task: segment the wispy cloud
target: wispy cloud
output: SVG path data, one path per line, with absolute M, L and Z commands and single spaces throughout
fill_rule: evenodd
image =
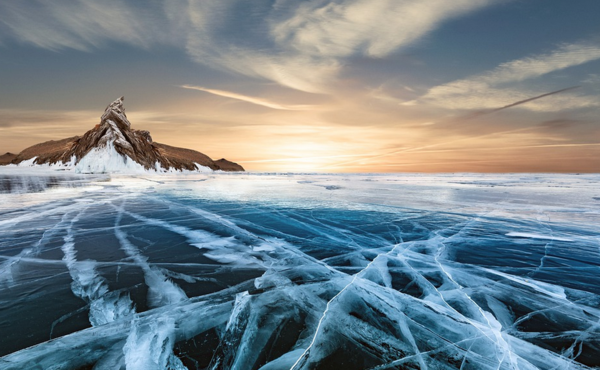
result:
M 34 45 L 38 47 L 51 50 L 72 49 L 87 51 L 105 46 L 110 42 L 128 43 L 137 47 L 146 48 L 159 43 L 167 43 L 173 40 L 169 25 L 165 27 L 164 22 L 166 18 L 161 8 L 147 4 L 135 6 L 130 2 L 122 0 L 110 1 L 102 0 L 94 1 L 76 0 L 51 2 L 31 0 L 15 2 L 0 2 L 0 23 L 5 25 L 9 33 L 17 41 Z
M 527 127 L 518 129 L 496 132 L 475 136 L 469 136 L 457 139 L 438 142 L 427 145 L 407 147 L 399 147 L 394 150 L 383 153 L 369 153 L 365 154 L 359 159 L 337 163 L 326 167 L 341 167 L 352 164 L 371 161 L 396 155 L 402 153 L 409 153 L 422 152 L 427 149 L 458 143 L 486 138 L 494 136 L 520 132 L 528 131 L 536 128 L 534 127 Z
M 463 152 L 488 151 L 503 151 L 521 149 L 529 149 L 552 148 L 562 148 L 585 147 L 600 147 L 600 143 L 567 143 L 563 144 L 549 144 L 529 145 L 507 146 L 483 147 L 472 147 L 456 148 L 448 149 L 426 150 L 420 150 L 419 153 L 440 153 Z
M 600 45 L 587 43 L 563 44 L 551 53 L 538 55 L 516 60 L 501 64 L 495 70 L 477 77 L 482 82 L 491 85 L 516 81 L 521 81 L 537 77 L 556 71 L 586 63 L 595 60 L 600 59 Z
M 600 59 L 600 45 L 586 43 L 565 44 L 550 53 L 532 56 L 504 63 L 492 70 L 487 72 L 431 88 L 426 94 L 419 98 L 418 102 L 434 105 L 450 109 L 492 109 L 509 104 L 513 101 L 525 101 L 532 96 L 543 95 L 542 91 L 529 89 L 525 90 L 514 85 L 519 82 L 536 78 L 554 72 Z M 567 109 L 595 106 L 599 104 L 597 97 L 570 94 L 557 96 L 521 106 L 531 110 L 546 111 L 556 111 Z M 414 106 L 415 100 L 404 104 Z
M 362 155 L 354 154 L 350 154 L 346 155 L 337 155 L 310 157 L 311 156 L 295 157 L 290 157 L 269 159 L 253 160 L 242 160 L 237 162 L 242 163 L 261 163 L 282 162 L 286 163 L 291 162 L 299 162 L 304 163 L 308 162 L 310 163 L 314 162 L 318 160 L 329 159 L 333 159 L 355 157 L 359 157 Z
M 499 1 L 496 0 L 455 0 L 451 4 L 444 0 L 423 0 L 417 3 L 409 0 L 340 0 L 332 2 L 314 0 L 303 2 L 281 2 L 263 13 L 262 22 L 269 25 L 269 32 L 265 35 L 269 41 L 267 49 L 261 48 L 259 53 L 248 47 L 249 41 L 237 34 L 237 39 L 228 40 L 229 48 L 217 48 L 210 38 L 190 38 L 188 44 L 188 50 L 198 62 L 214 61 L 214 64 L 245 75 L 265 78 L 295 89 L 310 92 L 328 92 L 329 86 L 343 68 L 346 58 L 357 55 L 380 58 L 413 44 L 448 20 L 464 15 Z M 208 5 L 215 12 L 214 6 L 203 3 L 195 3 L 202 8 L 196 10 L 206 14 Z M 206 18 L 201 16 L 200 30 L 206 31 Z
M 455 0 L 451 2 L 443 0 L 422 0 L 417 2 L 410 0 L 349 0 L 333 2 L 313 1 L 302 3 L 294 12 L 292 16 L 272 25 L 272 33 L 277 43 L 289 45 L 303 54 L 334 57 L 341 57 L 360 54 L 376 57 L 383 57 L 403 47 L 410 45 L 437 28 L 445 21 L 467 14 L 496 2 L 492 0 Z
M 581 82 L 587 84 L 592 84 L 596 85 L 600 84 L 600 74 L 597 74 L 593 73 L 595 74 L 590 74 Z
M 586 121 L 569 119 L 559 118 L 560 119 L 547 120 L 541 123 L 540 122 L 540 126 L 550 129 L 566 129 L 579 125 L 586 123 Z
M 166 44 L 183 49 L 198 63 L 248 76 L 266 79 L 294 89 L 311 92 L 325 92 L 343 68 L 347 57 L 354 56 L 383 57 L 415 43 L 447 21 L 471 13 L 501 0 L 423 0 L 417 2 L 410 0 L 342 0 L 330 1 L 316 0 L 302 1 L 250 2 L 239 0 L 222 2 L 197 0 L 174 0 L 164 5 L 155 2 L 139 4 L 125 0 L 70 0 L 58 1 L 26 0 L 0 2 L 0 25 L 7 28 L 8 34 L 2 36 L 50 50 L 72 49 L 89 51 L 103 47 L 110 43 L 125 43 L 135 47 L 148 48 L 161 44 Z
M 291 105 L 281 104 L 262 98 L 253 97 L 240 94 L 223 90 L 211 89 L 198 86 L 188 85 L 182 85 L 181 88 L 206 92 L 215 95 L 246 102 L 257 105 L 279 110 L 303 110 L 312 109 L 315 107 L 311 105 Z

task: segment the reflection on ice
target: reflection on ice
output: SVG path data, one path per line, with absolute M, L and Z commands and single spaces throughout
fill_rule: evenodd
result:
M 584 369 L 600 366 L 600 217 L 597 207 L 597 175 L 393 175 L 291 175 L 215 174 L 191 176 L 80 178 L 75 192 L 68 175 L 56 175 L 55 185 L 42 187 L 14 186 L 0 195 L 0 328 L 0 369 L 527 369 Z M 4 183 L 44 183 L 7 174 Z

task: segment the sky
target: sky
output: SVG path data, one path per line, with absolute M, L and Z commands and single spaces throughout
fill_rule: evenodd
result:
M 600 0 L 271 0 L 172 0 L 168 1 L 78 0 L 8 0 L 0 2 L 0 152 L 18 152 L 33 144 L 82 134 L 98 123 L 106 105 L 124 94 L 128 118 L 134 128 L 150 130 L 154 141 L 201 151 L 214 159 L 227 158 L 251 171 L 302 172 L 600 172 Z

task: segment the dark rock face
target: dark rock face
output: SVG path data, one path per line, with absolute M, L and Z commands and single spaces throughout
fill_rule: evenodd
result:
M 151 135 L 148 131 L 131 129 L 131 125 L 126 116 L 123 104 L 124 96 L 109 105 L 102 116 L 100 123 L 80 137 L 77 136 L 57 141 L 50 141 L 35 145 L 24 150 L 7 163 L 16 163 L 36 157 L 35 164 L 73 163 L 77 163 L 91 151 L 97 148 L 114 147 L 117 153 L 130 158 L 147 169 L 155 169 L 157 165 L 165 169 L 173 168 L 179 170 L 197 171 L 196 163 L 214 170 L 233 171 L 245 171 L 240 165 L 223 159 L 214 161 L 202 153 L 189 149 L 179 148 L 153 142 Z

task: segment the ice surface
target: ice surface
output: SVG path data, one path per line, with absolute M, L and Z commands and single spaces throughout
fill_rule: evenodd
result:
M 478 369 L 587 369 L 600 367 L 600 213 L 597 200 L 599 175 L 419 175 L 229 174 L 225 173 L 187 174 L 87 175 L 47 168 L 11 166 L 0 171 L 0 369 Z

